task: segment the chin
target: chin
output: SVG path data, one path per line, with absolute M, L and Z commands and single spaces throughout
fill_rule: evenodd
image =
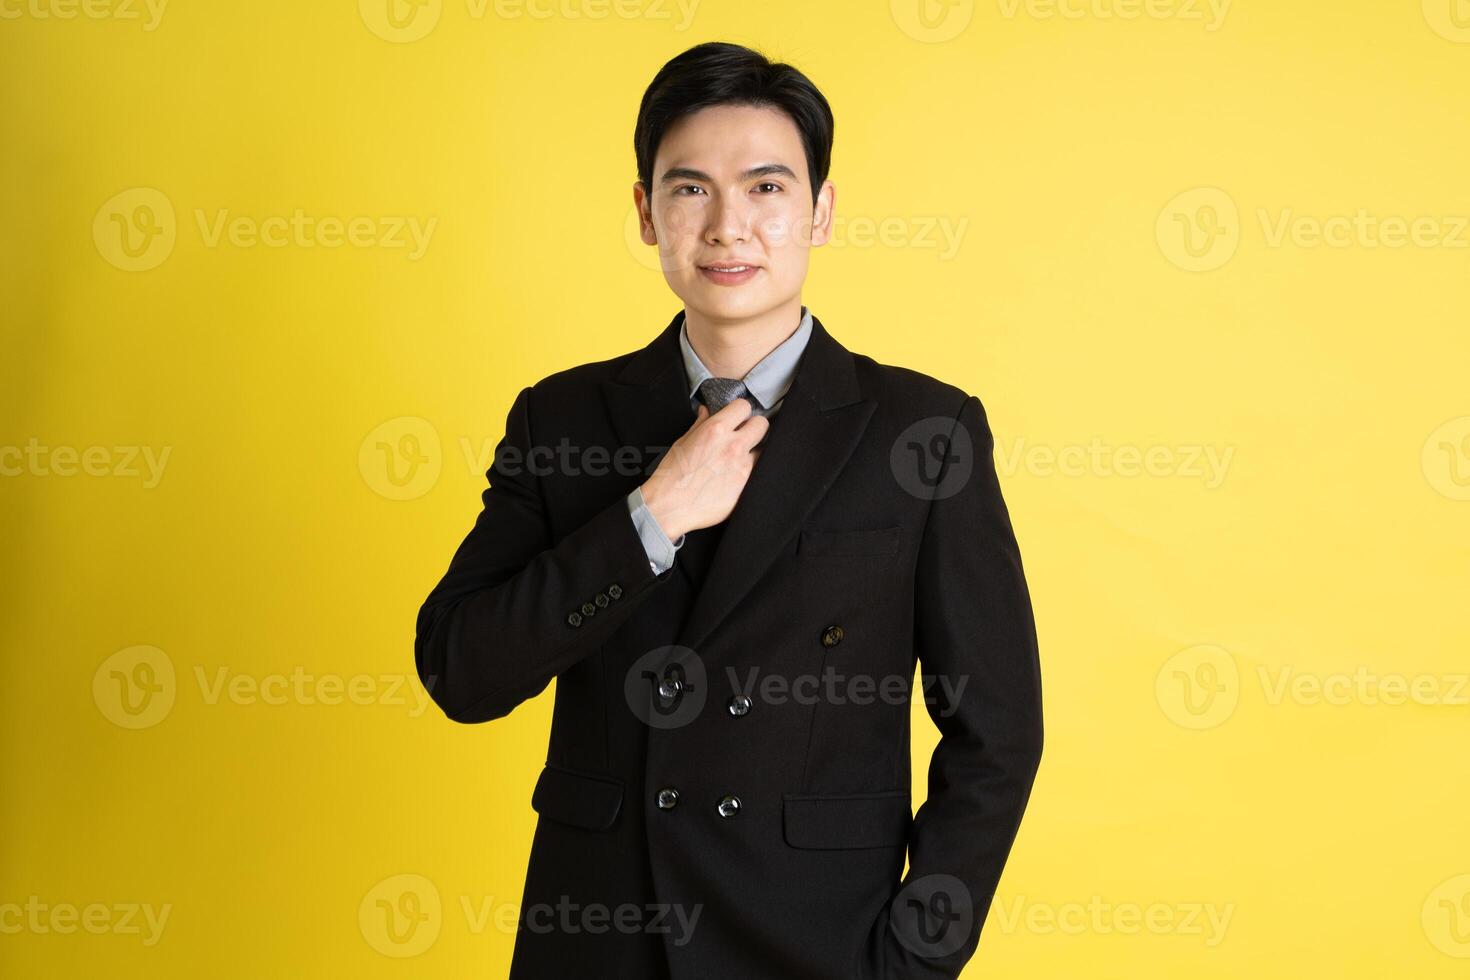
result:
M 710 285 L 699 289 L 687 296 L 685 305 L 710 318 L 727 319 L 737 319 L 758 315 L 775 305 L 774 301 L 762 291 L 748 291 L 743 287 L 723 287 Z

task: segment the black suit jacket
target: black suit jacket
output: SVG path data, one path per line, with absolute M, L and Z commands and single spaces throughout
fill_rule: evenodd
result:
M 692 421 L 675 319 L 643 350 L 557 373 L 518 393 L 491 466 L 479 516 L 417 616 L 416 665 L 423 683 L 450 720 L 474 724 L 502 717 L 558 679 L 546 762 L 530 802 L 538 812 L 511 978 L 672 978 L 676 980 L 900 980 L 956 976 L 972 954 L 1032 787 L 1044 740 L 1035 627 L 1020 557 L 992 461 L 992 438 L 980 400 L 936 379 L 848 352 L 814 316 L 812 334 L 744 492 L 726 523 L 691 533 L 673 568 L 654 575 L 624 500 Z M 942 736 L 929 766 L 927 802 L 910 812 L 910 697 L 920 697 Z

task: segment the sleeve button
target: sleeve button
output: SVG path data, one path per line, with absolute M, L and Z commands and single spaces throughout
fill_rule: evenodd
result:
M 582 621 L 582 617 L 580 613 L 576 611 L 572 611 L 567 618 L 567 622 L 573 627 L 577 627 L 581 625 Z

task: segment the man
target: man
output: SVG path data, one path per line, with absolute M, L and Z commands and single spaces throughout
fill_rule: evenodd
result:
M 811 248 L 829 240 L 835 190 L 828 179 L 833 120 L 826 100 L 803 74 L 735 44 L 700 44 L 665 64 L 644 95 L 635 132 L 642 241 L 659 246 L 665 277 L 684 309 L 642 350 L 557 373 L 520 392 L 509 412 L 477 521 L 417 616 L 418 674 L 450 720 L 473 724 L 503 717 L 558 678 L 547 758 L 531 801 L 538 815 L 511 971 L 512 980 L 591 978 L 698 980 L 898 980 L 956 976 L 971 955 L 1030 793 L 1043 742 L 1036 634 L 1019 554 L 991 459 L 993 441 L 980 400 L 938 380 L 848 352 L 800 301 Z M 910 698 L 920 697 L 942 736 L 930 764 L 927 802 L 911 813 Z M 568 465 L 547 465 L 551 445 L 578 451 Z

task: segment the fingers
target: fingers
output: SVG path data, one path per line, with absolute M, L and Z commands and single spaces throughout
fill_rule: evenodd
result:
M 749 416 L 735 431 L 736 436 L 742 437 L 747 446 L 754 446 L 762 442 L 770 427 L 770 421 L 766 416 Z
M 738 397 L 733 399 L 716 413 L 713 417 L 733 428 L 737 426 L 744 420 L 750 416 L 753 411 L 753 406 L 747 398 Z

